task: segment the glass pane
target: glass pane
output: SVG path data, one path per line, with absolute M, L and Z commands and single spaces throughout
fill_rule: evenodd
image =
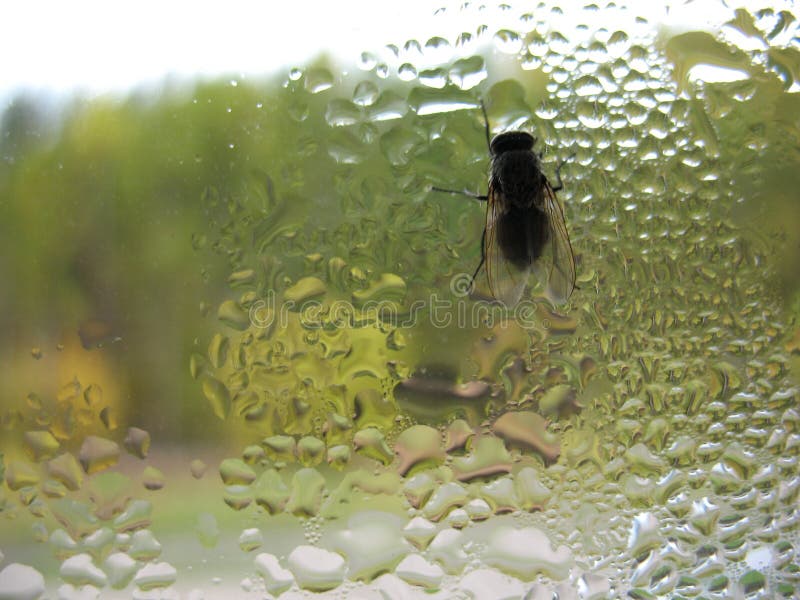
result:
M 277 8 L 237 15 L 249 55 L 204 54 L 209 71 L 184 73 L 175 64 L 188 21 L 176 26 L 174 55 L 156 53 L 157 83 L 125 61 L 109 68 L 136 83 L 46 94 L 11 67 L 0 129 L 0 453 L 0 598 L 390 598 L 777 598 L 797 595 L 800 420 L 800 210 L 796 192 L 800 155 L 800 56 L 796 7 L 776 1 L 758 8 L 710 0 L 690 3 L 527 3 L 389 7 L 391 20 L 362 5 L 341 23 L 339 11 L 307 4 L 293 10 L 309 22 L 308 38 Z M 297 29 L 259 70 L 254 34 L 263 23 L 265 37 Z M 153 55 L 141 33 L 141 61 Z

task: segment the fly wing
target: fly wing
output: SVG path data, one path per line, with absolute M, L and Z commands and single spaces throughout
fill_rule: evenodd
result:
M 503 219 L 506 209 L 506 203 L 502 193 L 495 189 L 490 182 L 488 197 L 484 238 L 485 263 L 490 292 L 495 299 L 510 308 L 514 306 L 519 302 L 529 277 L 532 264 L 523 268 L 518 268 L 506 259 L 499 241 L 503 233 Z
M 549 221 L 549 233 L 551 242 L 552 262 L 548 279 L 547 296 L 554 302 L 558 304 L 565 303 L 574 290 L 576 281 L 576 268 L 574 255 L 565 222 L 563 210 L 550 183 L 545 181 L 543 188 L 544 194 L 543 207 Z

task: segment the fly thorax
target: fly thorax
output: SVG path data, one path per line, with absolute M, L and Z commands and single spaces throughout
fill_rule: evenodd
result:
M 536 206 L 541 193 L 543 178 L 536 155 L 530 151 L 509 151 L 495 157 L 492 166 L 492 173 L 495 184 L 502 192 L 507 204 L 523 210 Z

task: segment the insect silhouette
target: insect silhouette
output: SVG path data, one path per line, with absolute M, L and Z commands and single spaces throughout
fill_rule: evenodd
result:
M 537 140 L 527 132 L 519 131 L 505 132 L 491 138 L 488 118 L 485 107 L 481 100 L 487 142 L 491 161 L 487 195 L 479 195 L 466 191 L 431 187 L 433 191 L 464 195 L 487 203 L 485 225 L 481 242 L 481 260 L 470 281 L 471 290 L 479 271 L 485 264 L 490 293 L 494 298 L 510 307 L 518 303 L 531 273 L 536 271 L 540 276 L 544 274 L 543 257 L 549 252 L 549 268 L 546 294 L 552 302 L 565 303 L 575 288 L 576 275 L 575 260 L 561 205 L 555 193 L 563 188 L 560 172 L 561 168 L 572 155 L 559 163 L 555 170 L 556 186 L 552 186 L 542 171 L 541 154 L 534 152 L 533 148 Z

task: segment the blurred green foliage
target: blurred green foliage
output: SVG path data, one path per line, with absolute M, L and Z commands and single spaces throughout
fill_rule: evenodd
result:
M 292 239 L 264 248 L 272 234 L 260 227 L 233 226 L 239 201 L 251 203 L 237 217 L 254 220 L 267 213 L 266 189 L 274 184 L 285 220 L 300 223 L 294 265 L 302 269 L 304 255 L 316 249 L 314 241 L 326 236 L 333 255 L 350 256 L 354 263 L 399 272 L 411 288 L 448 280 L 452 269 L 474 264 L 482 215 L 458 202 L 427 203 L 425 184 L 482 189 L 487 157 L 477 110 L 419 116 L 413 113 L 432 91 L 400 82 L 382 81 L 363 73 L 381 92 L 374 107 L 402 106 L 403 116 L 387 135 L 381 121 L 364 119 L 365 111 L 312 88 L 335 72 L 323 58 L 309 68 L 304 82 L 283 79 L 172 84 L 136 92 L 124 98 L 104 97 L 64 102 L 23 95 L 11 100 L 3 114 L 0 133 L 0 372 L 6 382 L 3 409 L 22 401 L 35 380 L 38 393 L 52 396 L 81 370 L 68 360 L 64 369 L 38 368 L 30 350 L 35 347 L 52 356 L 58 344 L 75 345 L 88 321 L 98 331 L 103 350 L 81 350 L 99 355 L 116 383 L 112 400 L 122 413 L 135 414 L 138 425 L 175 436 L 219 428 L 188 368 L 191 353 L 205 354 L 207 341 L 216 329 L 216 307 L 232 293 L 226 279 L 236 268 L 249 268 L 292 246 Z M 779 135 L 781 130 L 796 132 L 792 119 L 798 104 L 772 77 L 749 82 L 706 86 L 703 96 L 688 100 L 698 134 L 733 171 L 730 191 L 750 200 L 731 210 L 741 225 L 753 224 L 761 232 L 781 230 L 789 249 L 797 249 L 796 231 L 786 227 L 786 215 L 797 215 L 793 191 L 796 139 Z M 487 94 L 490 116 L 498 126 L 509 126 L 497 117 L 514 113 L 513 107 L 559 106 L 546 98 L 546 76 L 538 69 L 492 85 Z M 786 299 L 797 298 L 797 252 L 789 252 L 777 262 L 778 282 Z M 548 141 L 562 136 L 549 120 L 538 119 L 537 132 Z M 280 288 L 303 273 L 293 268 L 273 283 Z M 436 223 L 439 254 L 431 252 L 431 223 Z M 478 91 L 447 96 L 448 101 L 469 101 Z M 581 195 L 581 176 L 573 175 L 570 190 Z M 752 86 L 758 91 L 745 102 L 731 102 L 731 97 L 748 97 Z M 581 229 L 573 222 L 573 235 L 580 245 Z M 584 159 L 591 158 L 593 147 L 583 144 Z M 765 137 L 772 145 L 755 147 Z M 344 128 L 335 120 L 352 119 Z
M 309 68 L 305 82 L 274 80 L 169 84 L 124 96 L 65 101 L 22 95 L 9 102 L 0 125 L 0 302 L 0 355 L 5 359 L 0 374 L 7 381 L 2 405 L 6 426 L 13 426 L 13 410 L 31 393 L 54 399 L 64 384 L 76 377 L 84 384 L 104 382 L 98 368 L 114 381 L 109 391 L 122 423 L 131 423 L 178 438 L 220 428 L 189 371 L 189 355 L 204 354 L 220 301 L 231 294 L 225 280 L 232 271 L 286 247 L 259 248 L 260 227 L 252 228 L 253 239 L 239 239 L 247 227 L 230 226 L 237 218 L 252 219 L 268 214 L 264 190 L 273 183 L 290 220 L 301 224 L 302 239 L 314 239 L 321 231 L 337 229 L 338 244 L 369 261 L 393 262 L 386 245 L 375 242 L 383 236 L 403 237 L 371 204 L 375 197 L 389 198 L 411 220 L 427 223 L 438 208 L 428 204 L 420 215 L 403 194 L 410 189 L 423 195 L 425 179 L 456 185 L 470 180 L 477 189 L 483 179 L 485 155 L 481 125 L 473 113 L 428 117 L 425 126 L 440 130 L 445 119 L 471 124 L 472 140 L 436 145 L 425 154 L 417 172 L 401 173 L 398 187 L 384 185 L 396 175 L 379 149 L 376 124 L 362 120 L 347 128 L 331 128 L 331 97 L 308 87 L 317 74 L 324 80 L 332 73 L 324 58 Z M 366 212 L 375 226 L 356 232 L 346 221 Z M 400 101 L 406 113 L 405 92 L 395 97 L 390 89 L 376 104 Z M 410 140 L 426 147 L 419 120 Z M 462 243 L 475 246 L 456 218 Z M 437 263 L 433 257 L 426 259 L 421 245 L 416 260 Z M 39 363 L 33 358 L 37 347 L 46 357 Z M 348 168 L 350 160 L 359 163 L 358 174 Z M 461 213 L 463 205 L 455 203 L 450 212 Z M 251 204 L 237 214 L 239 201 Z M 476 228 L 482 218 L 479 210 L 474 213 Z M 308 248 L 293 249 L 301 258 Z
M 30 347 L 37 346 L 54 355 L 58 344 L 71 345 L 85 321 L 101 322 L 107 331 L 101 352 L 112 364 L 111 371 L 120 377 L 121 410 L 134 409 L 155 431 L 169 423 L 171 428 L 192 418 L 207 418 L 206 404 L 184 401 L 200 393 L 188 372 L 188 355 L 205 330 L 201 302 L 214 302 L 224 290 L 223 261 L 214 262 L 210 253 L 199 253 L 211 218 L 200 201 L 204 191 L 212 185 L 223 193 L 241 184 L 255 168 L 268 169 L 294 132 L 278 82 L 241 86 L 218 82 L 188 87 L 174 85 L 154 94 L 146 91 L 126 98 L 75 99 L 65 105 L 23 95 L 13 100 L 3 115 L 0 138 L 0 269 L 0 354 L 7 359 L 2 373 L 7 383 L 4 409 L 23 398 L 31 381 L 13 381 L 21 363 L 32 361 Z M 63 383 L 54 372 L 36 380 L 39 394 L 54 393 Z
M 105 383 L 106 398 L 119 412 L 119 422 L 134 424 L 176 440 L 222 429 L 188 371 L 191 353 L 203 354 L 216 324 L 216 307 L 231 294 L 226 278 L 234 269 L 253 265 L 254 259 L 285 250 L 285 246 L 258 248 L 260 228 L 252 228 L 252 239 L 240 239 L 247 227 L 231 226 L 237 220 L 267 215 L 265 188 L 274 184 L 288 215 L 311 239 L 327 226 L 339 228 L 351 213 L 371 211 L 367 203 L 376 195 L 397 197 L 406 205 L 403 190 L 372 186 L 363 175 L 390 178 L 387 162 L 377 149 L 374 124 L 363 122 L 345 130 L 329 127 L 330 95 L 317 93 L 307 83 L 276 79 L 257 81 L 222 81 L 182 84 L 168 82 L 155 89 L 142 89 L 124 97 L 74 98 L 68 101 L 21 94 L 8 103 L 0 125 L 0 348 L 5 392 L 0 402 L 6 426 L 13 426 L 13 413 L 30 393 L 53 399 L 65 384 L 76 377 L 83 385 Z M 470 114 L 459 117 L 473 123 L 474 143 L 459 145 L 474 157 L 450 156 L 440 145 L 424 174 L 415 173 L 405 182 L 420 193 L 425 175 L 439 181 L 465 181 L 468 175 L 479 186 L 484 168 L 474 169 L 475 156 L 485 160 L 478 121 Z M 359 246 L 370 260 L 375 259 L 375 241 L 385 224 L 370 231 Z M 324 57 L 307 70 L 330 76 L 331 70 Z M 358 152 L 359 176 L 348 170 L 348 152 Z M 31 349 L 38 347 L 46 358 L 37 363 Z M 339 242 L 348 247 L 358 241 L 344 235 Z M 333 195 L 333 188 L 345 191 L 342 200 Z M 416 131 L 415 144 L 424 141 Z M 427 118 L 441 123 L 441 115 Z

